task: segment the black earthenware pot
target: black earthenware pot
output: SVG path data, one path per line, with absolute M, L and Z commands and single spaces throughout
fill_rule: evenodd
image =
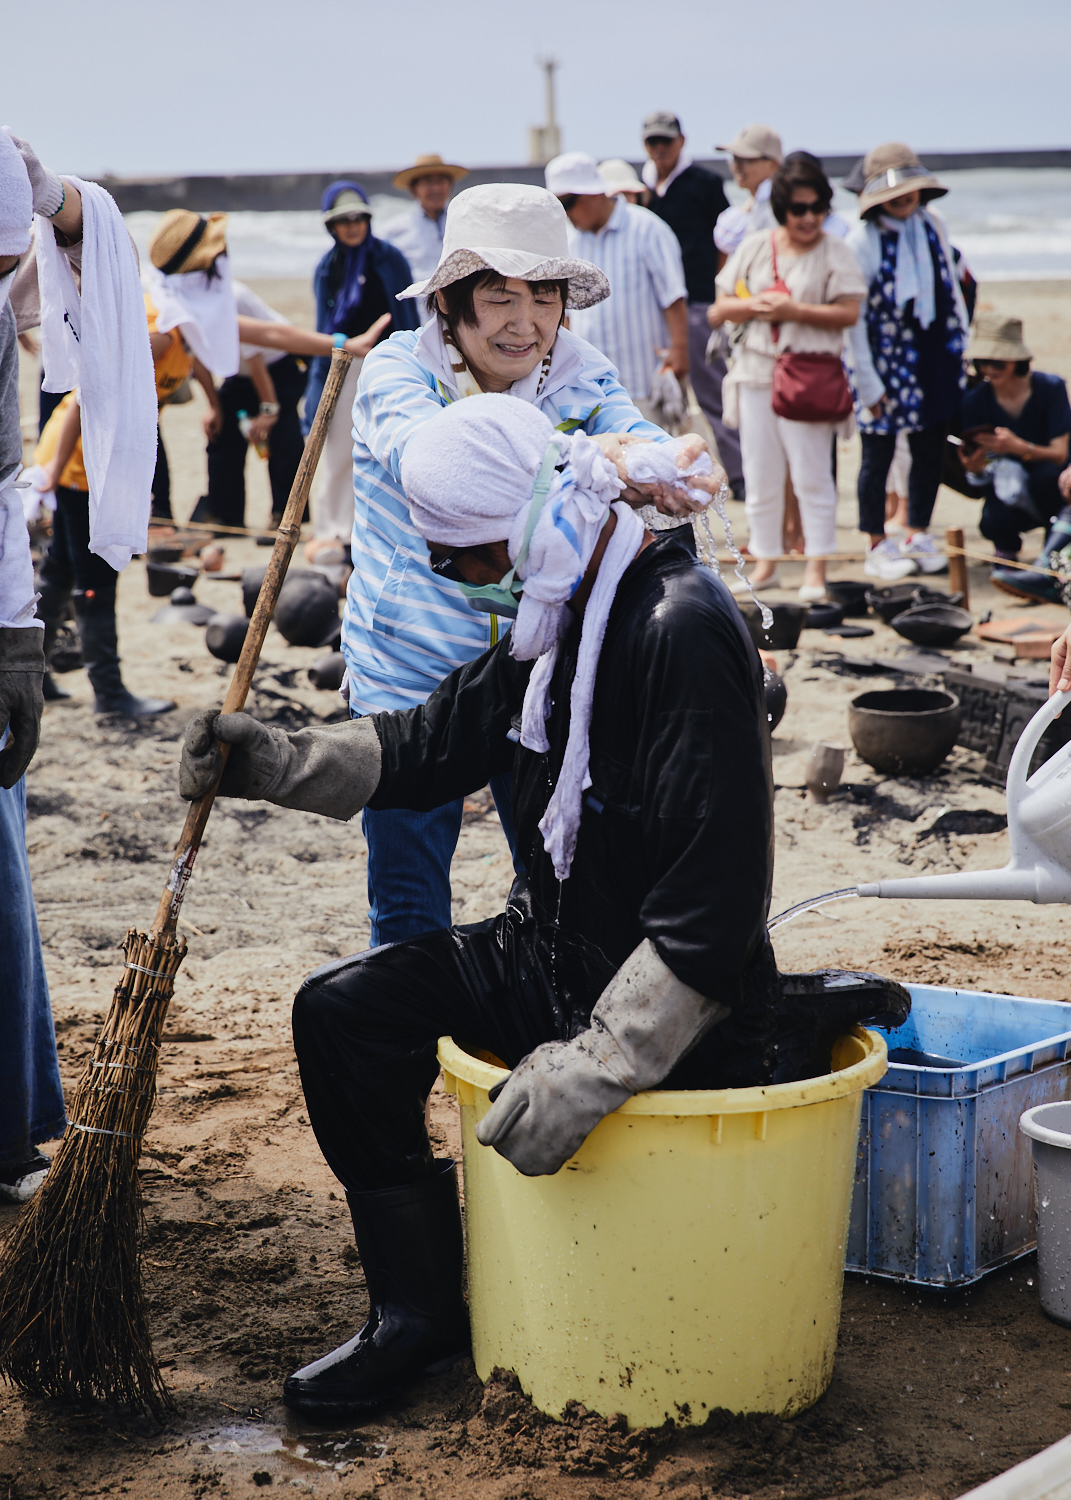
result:
M 871 588 L 866 595 L 867 603 L 872 611 L 888 624 L 892 619 L 909 608 L 926 603 L 938 603 L 956 606 L 962 604 L 963 593 L 947 594 L 916 582 L 905 582 L 878 588 Z
M 759 607 L 752 600 L 736 600 L 743 615 L 749 631 L 757 647 L 762 650 L 782 650 L 795 648 L 810 608 L 808 604 L 779 603 L 769 605 L 773 618 L 769 631 L 763 631 Z
M 880 773 L 890 775 L 920 776 L 928 774 L 941 764 L 956 743 L 961 717 L 959 698 L 949 692 L 912 688 L 868 691 L 854 698 L 849 707 L 849 729 L 853 744 L 860 757 Z
M 968 611 L 952 605 L 941 603 L 924 603 L 910 608 L 897 615 L 889 622 L 893 630 L 906 639 L 918 645 L 934 648 L 951 646 L 973 626 L 973 618 Z
M 827 594 L 833 601 L 841 606 L 846 619 L 864 617 L 867 613 L 867 594 L 872 586 L 865 580 L 844 579 L 846 580 L 827 580 L 825 586 Z

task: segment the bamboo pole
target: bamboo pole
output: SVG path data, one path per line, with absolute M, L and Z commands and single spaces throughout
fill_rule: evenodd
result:
M 949 586 L 951 592 L 963 592 L 962 607 L 969 610 L 969 581 L 967 561 L 964 551 L 964 533 L 962 528 L 951 527 L 946 529 L 945 539 L 949 571 Z
M 294 551 L 300 539 L 300 524 L 318 462 L 352 356 L 338 348 L 332 354 L 330 368 L 317 411 L 283 515 L 258 599 L 221 712 L 229 714 L 241 711 L 246 702 L 262 647 Z M 152 927 L 153 937 L 173 932 L 216 794 L 216 788 L 190 804 Z M 220 744 L 224 765 L 230 748 L 227 744 Z

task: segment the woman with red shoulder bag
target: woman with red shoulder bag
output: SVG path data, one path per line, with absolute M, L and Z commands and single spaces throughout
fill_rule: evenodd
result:
M 824 232 L 833 191 L 817 159 L 800 151 L 788 157 L 772 180 L 771 205 L 779 227 L 746 236 L 717 278 L 718 295 L 707 317 L 715 328 L 726 322 L 738 325 L 735 357 L 726 383 L 737 398 L 751 551 L 758 561 L 751 579 L 752 587 L 779 587 L 775 561 L 781 550 L 786 472 L 799 499 L 807 562 L 800 598 L 812 601 L 824 598 L 825 555 L 835 551 L 836 490 L 831 463 L 832 435 L 851 432 L 852 400 L 842 362 L 844 330 L 855 323 L 866 286 L 855 259 L 841 239 Z

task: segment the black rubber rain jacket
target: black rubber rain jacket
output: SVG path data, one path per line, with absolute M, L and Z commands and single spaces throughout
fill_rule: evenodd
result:
M 510 657 L 508 635 L 485 655 L 448 676 L 421 708 L 372 716 L 383 750 L 382 777 L 370 807 L 429 810 L 484 786 L 492 775 L 512 770 L 512 812 L 536 918 L 595 946 L 615 970 L 644 938 L 649 938 L 674 974 L 689 986 L 734 1008 L 734 1026 L 767 1031 L 778 982 L 765 926 L 772 878 L 773 817 L 769 735 L 759 657 L 728 591 L 673 531 L 645 549 L 624 573 L 616 593 L 598 665 L 590 737 L 590 777 L 570 877 L 558 882 L 538 829 L 562 764 L 569 724 L 569 698 L 581 633 L 578 620 L 562 643 L 553 682 L 548 754 L 529 752 L 517 742 L 522 702 L 532 665 Z

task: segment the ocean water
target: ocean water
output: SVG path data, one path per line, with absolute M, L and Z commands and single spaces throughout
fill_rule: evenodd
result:
M 953 239 L 978 281 L 1071 279 L 1071 169 L 1001 169 L 968 170 L 939 174 L 950 190 L 935 206 L 943 213 Z M 317 213 L 311 212 L 239 212 L 229 215 L 228 240 L 235 275 L 241 278 L 308 278 L 330 242 Z M 149 212 L 127 214 L 127 222 L 144 261 L 150 236 L 161 215 Z M 378 234 L 407 207 L 400 199 L 384 196 L 372 199 L 374 229 Z M 838 188 L 835 199 L 835 209 L 849 219 L 855 219 L 855 197 Z M 730 197 L 740 196 L 730 184 Z

